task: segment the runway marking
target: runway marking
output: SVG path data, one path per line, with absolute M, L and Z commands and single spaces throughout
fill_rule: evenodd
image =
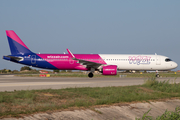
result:
M 80 82 L 80 83 L 75 82 L 77 83 L 71 82 L 72 83 L 64 82 L 52 82 L 54 83 L 46 82 L 45 83 L 39 82 L 35 82 L 31 83 L 28 82 L 24 83 L 4 83 L 0 84 L 0 87 L 4 87 L 13 86 L 35 86 L 48 85 L 57 85 L 70 84 L 87 84 L 87 82 L 82 82 L 84 83 Z
M 0 81 L 0 83 L 7 83 L 12 81 Z
M 2 81 L 0 82 L 4 82 L 0 84 L 0 87 L 3 87 L 8 86 L 6 87 L 11 86 L 32 86 L 47 85 L 60 85 L 67 84 L 65 85 L 69 84 L 73 85 L 71 84 L 77 84 L 75 85 L 80 84 L 92 84 L 97 83 L 95 84 L 99 83 L 103 83 L 101 84 L 106 83 L 119 82 L 117 81 L 111 81 L 97 82 L 87 82 L 89 81 L 85 82 L 22 82 L 10 83 L 8 82 L 7 84 L 7 81 Z M 123 84 L 124 82 L 127 83 L 125 81 L 121 81 Z

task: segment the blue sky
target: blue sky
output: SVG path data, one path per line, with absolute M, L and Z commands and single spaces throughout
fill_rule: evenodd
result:
M 180 57 L 179 53 L 180 37 L 180 0 L 169 1 L 171 0 L 151 0 L 147 1 L 143 0 L 136 1 L 124 0 L 93 0 L 89 1 L 83 0 L 28 0 L 0 0 L 0 56 L 11 54 L 10 52 L 5 30 L 14 30 L 24 42 L 33 52 L 48 53 L 61 53 L 66 52 L 66 48 L 70 49 L 74 53 L 119 54 L 156 54 L 164 55 L 169 57 L 179 64 L 179 66 L 176 70 L 180 70 Z M 15 69 L 19 70 L 24 65 L 20 65 L 0 59 L 0 69 L 4 69 L 4 68 L 13 70 Z

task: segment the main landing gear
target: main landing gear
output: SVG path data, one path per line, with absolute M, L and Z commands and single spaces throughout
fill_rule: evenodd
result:
M 89 78 L 92 78 L 94 76 L 92 72 L 91 71 L 88 75 Z
M 95 68 L 91 68 L 91 71 L 88 75 L 89 78 L 92 78 L 94 76 L 93 73 L 95 70 Z

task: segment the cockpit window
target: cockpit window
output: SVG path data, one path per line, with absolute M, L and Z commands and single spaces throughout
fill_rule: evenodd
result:
M 170 58 L 166 58 L 165 61 L 167 62 L 172 61 Z

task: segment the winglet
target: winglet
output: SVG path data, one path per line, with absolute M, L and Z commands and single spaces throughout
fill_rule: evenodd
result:
M 67 50 L 69 54 L 72 58 L 76 58 L 75 57 L 68 48 Z

